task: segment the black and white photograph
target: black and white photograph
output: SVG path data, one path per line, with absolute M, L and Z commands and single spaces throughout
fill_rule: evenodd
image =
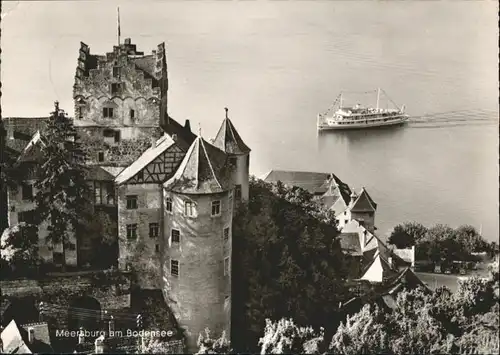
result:
M 500 354 L 499 200 L 499 2 L 489 0 L 0 0 L 0 354 L 387 354 Z

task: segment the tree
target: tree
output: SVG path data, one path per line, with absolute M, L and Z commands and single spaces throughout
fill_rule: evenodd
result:
M 324 330 L 322 327 L 318 333 L 311 327 L 300 327 L 296 325 L 292 319 L 283 319 L 276 322 L 266 319 L 266 324 L 263 337 L 258 341 L 261 348 L 261 354 L 319 354 L 320 350 L 323 346 L 324 336 Z
M 398 248 L 405 248 L 410 247 L 416 244 L 425 239 L 427 234 L 428 230 L 425 226 L 419 223 L 415 222 L 406 222 L 396 226 L 391 234 L 387 243 L 395 245 Z
M 39 263 L 38 248 L 38 238 L 36 226 L 30 225 L 22 222 L 14 226 L 6 229 L 2 234 L 0 242 L 1 258 L 4 264 L 8 269 L 2 269 L 2 274 L 11 274 L 27 276 L 31 272 L 35 270 Z
M 55 109 L 50 118 L 43 136 L 48 138 L 43 140 L 43 146 L 41 150 L 43 157 L 42 161 L 37 170 L 38 179 L 35 184 L 36 192 L 35 198 L 36 206 L 35 212 L 38 222 L 47 221 L 48 225 L 47 241 L 53 244 L 62 243 L 64 260 L 65 260 L 65 251 L 70 243 L 70 235 L 80 228 L 85 228 L 88 216 L 85 212 L 88 205 L 89 188 L 85 182 L 86 169 L 85 162 L 85 155 L 82 150 L 75 128 L 70 118 L 60 109 L 56 101 Z
M 217 339 L 211 338 L 210 331 L 207 327 L 204 335 L 200 333 L 197 343 L 199 350 L 196 354 L 227 354 L 231 352 L 231 347 L 230 343 L 227 339 L 225 331 L 223 331 L 222 335 Z
M 288 316 L 301 324 L 308 324 L 317 328 L 336 319 L 339 301 L 345 301 L 347 291 L 344 285 L 347 274 L 346 265 L 338 239 L 338 232 L 334 216 L 328 211 L 323 210 L 313 199 L 312 195 L 303 189 L 286 187 L 281 184 L 272 185 L 253 178 L 250 182 L 250 197 L 248 203 L 240 205 L 233 220 L 233 260 L 238 260 L 233 265 L 233 278 L 240 280 L 241 284 L 233 292 L 233 312 L 237 315 L 232 327 L 238 331 L 232 337 L 233 344 L 240 351 L 256 351 L 255 345 L 263 331 L 266 318 L 277 320 Z

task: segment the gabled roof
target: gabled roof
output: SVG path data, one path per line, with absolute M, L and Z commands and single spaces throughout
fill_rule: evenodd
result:
M 377 205 L 376 204 L 371 198 L 364 187 L 363 187 L 360 194 L 354 202 L 351 208 L 351 211 L 358 212 L 375 212 L 376 210 Z
M 394 275 L 395 273 L 391 268 L 387 262 L 378 254 L 373 261 L 368 267 L 361 278 L 362 280 L 366 280 L 372 282 L 382 282 L 388 278 Z
M 41 136 L 40 131 L 37 131 L 32 137 L 28 143 L 23 150 L 21 154 L 18 158 L 18 161 L 36 161 L 41 158 L 40 151 L 40 147 L 44 147 L 45 144 Z
M 161 126 L 164 131 L 172 138 L 176 137 L 175 138 L 176 143 L 182 151 L 187 151 L 192 144 L 196 138 L 195 134 L 191 132 L 190 128 L 187 126 L 183 126 L 176 121 L 165 113 L 165 119 Z
M 422 287 L 429 292 L 430 290 L 418 277 L 408 266 L 407 268 L 397 275 L 395 275 L 393 279 L 388 280 L 388 289 L 387 293 L 391 294 L 395 294 L 401 289 L 405 287 L 408 289 L 414 289 L 418 287 Z
M 228 117 L 228 111 L 226 107 L 226 116 L 214 140 L 213 145 L 225 152 L 231 154 L 245 154 L 250 152 L 250 148 L 245 144 L 232 123 Z
M 229 165 L 226 164 L 227 156 L 224 152 L 210 144 L 198 136 L 192 144 L 185 156 L 174 176 L 165 183 L 164 187 L 175 192 L 190 194 L 205 194 L 218 193 L 229 190 L 231 187 L 230 175 L 231 171 Z
M 167 149 L 176 143 L 169 135 L 165 135 L 156 141 L 155 146 L 152 146 L 148 149 L 136 160 L 132 164 L 126 168 L 116 177 L 115 182 L 116 184 L 120 185 L 126 182 L 133 177 L 161 154 Z

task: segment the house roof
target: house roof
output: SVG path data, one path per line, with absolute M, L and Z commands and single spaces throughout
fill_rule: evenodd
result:
M 40 131 L 37 131 L 32 137 L 23 150 L 18 158 L 18 161 L 36 161 L 41 158 L 40 146 L 44 147 L 45 144 L 41 136 Z
M 100 166 L 94 165 L 90 165 L 86 171 L 85 175 L 85 179 L 88 180 L 109 181 L 114 181 L 115 177 L 115 176 L 102 167 Z
M 412 289 L 419 287 L 423 287 L 425 290 L 430 291 L 426 285 L 420 279 L 408 266 L 400 273 L 396 275 L 391 279 L 388 280 L 388 293 L 394 294 L 401 288 L 399 287 L 404 287 Z
M 3 346 L 2 353 L 14 354 L 39 353 L 49 353 L 53 352 L 51 345 L 48 327 L 47 323 L 42 323 L 30 324 L 20 327 L 19 327 L 13 319 L 0 334 Z M 28 330 L 28 329 L 32 328 L 34 333 L 34 340 L 29 343 Z
M 372 282 L 382 282 L 388 278 L 394 275 L 394 272 L 386 261 L 378 254 L 371 263 L 368 267 L 360 279 L 365 280 Z
M 250 152 L 250 148 L 245 144 L 232 123 L 227 114 L 228 111 L 226 107 L 226 116 L 214 140 L 213 145 L 227 153 L 234 154 L 245 154 Z
M 50 118 L 48 117 L 7 117 L 2 119 L 4 126 L 7 131 L 11 130 L 15 133 L 19 133 L 31 136 L 38 130 L 43 130 L 46 126 Z
M 116 177 L 115 182 L 120 185 L 126 182 L 133 177 L 161 154 L 167 149 L 176 143 L 170 136 L 166 134 L 156 141 L 155 146 L 152 146 L 142 153 L 142 155 L 130 165 L 126 168 Z
M 175 140 L 180 149 L 186 152 L 192 144 L 196 138 L 196 135 L 192 133 L 188 125 L 183 126 L 176 121 L 165 113 L 165 120 L 162 125 L 162 129 Z
M 363 187 L 360 194 L 357 198 L 353 203 L 350 209 L 355 212 L 375 212 L 376 210 L 377 205 L 376 204 L 371 198 L 364 187 Z
M 172 178 L 165 182 L 164 187 L 175 192 L 190 194 L 204 194 L 219 193 L 230 189 L 230 176 L 231 170 L 226 162 L 227 156 L 224 152 L 210 144 L 198 136 L 192 144 L 181 163 L 178 169 Z

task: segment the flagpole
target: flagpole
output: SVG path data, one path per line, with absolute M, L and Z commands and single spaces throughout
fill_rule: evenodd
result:
M 120 25 L 120 14 L 119 7 L 117 8 L 118 16 L 118 46 L 120 46 L 120 38 L 121 34 Z

